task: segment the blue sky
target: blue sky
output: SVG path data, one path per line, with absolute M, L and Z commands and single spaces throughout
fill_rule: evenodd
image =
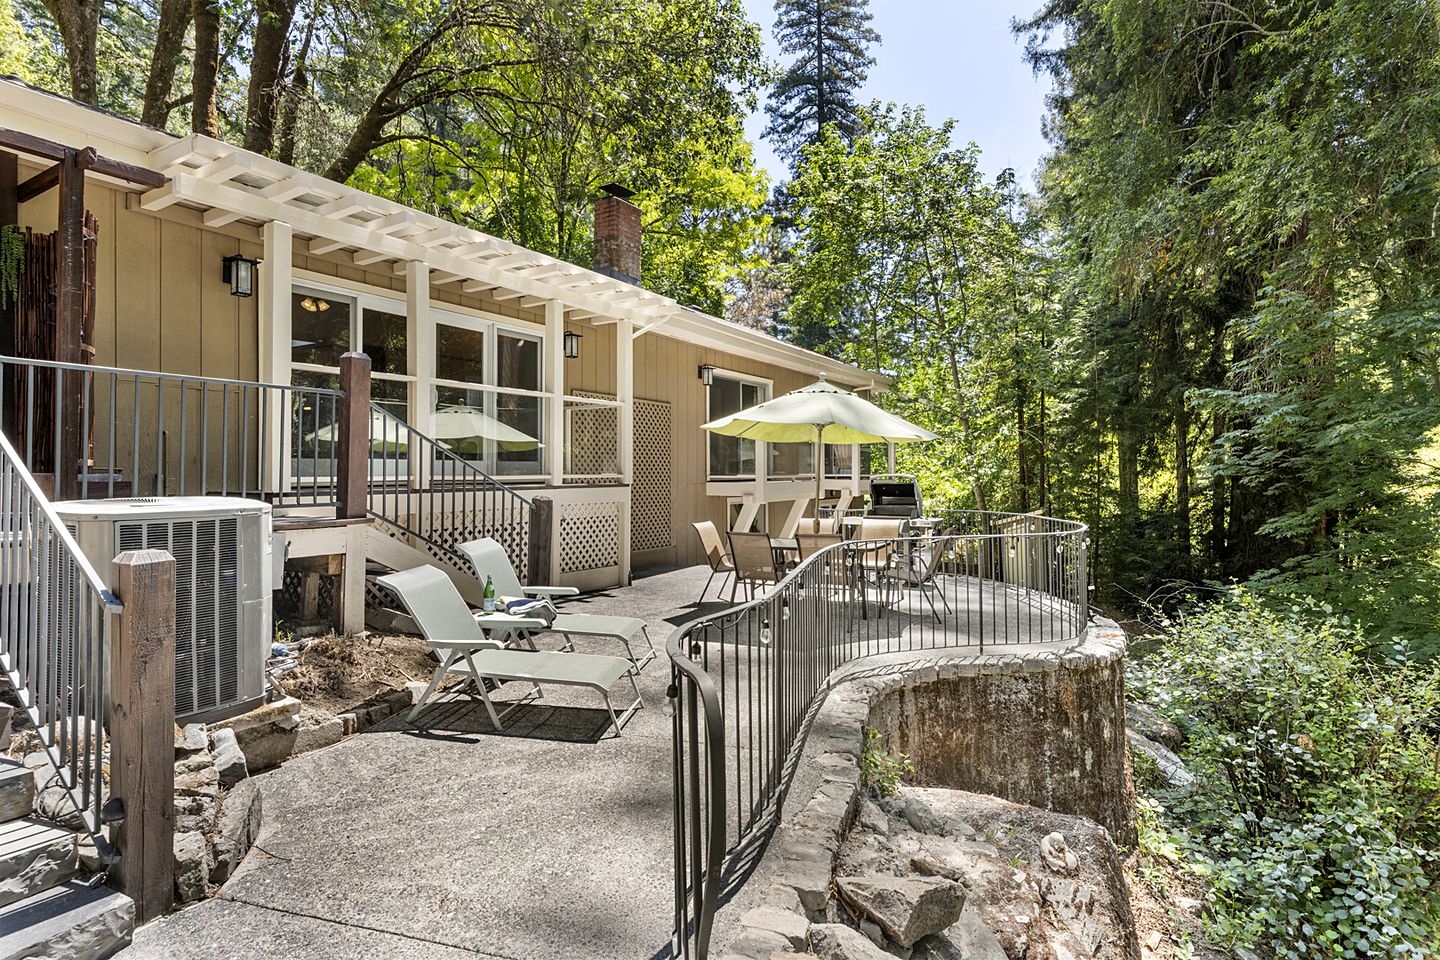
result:
M 1011 18 L 1031 16 L 1042 0 L 871 0 L 870 7 L 882 42 L 872 51 L 877 61 L 861 94 L 862 102 L 873 99 L 923 105 L 933 124 L 951 116 L 957 120 L 956 137 L 961 142 L 973 140 L 982 148 L 981 166 L 990 176 L 1013 166 L 1021 184 L 1028 186 L 1047 147 L 1040 129 L 1049 79 L 1035 77 L 1023 59 L 1023 42 L 1009 32 Z M 761 163 L 776 177 L 785 169 L 759 135 L 765 126 L 763 107 L 745 126 Z M 774 20 L 773 0 L 745 0 L 752 18 L 762 25 L 769 56 L 778 57 L 771 32 Z

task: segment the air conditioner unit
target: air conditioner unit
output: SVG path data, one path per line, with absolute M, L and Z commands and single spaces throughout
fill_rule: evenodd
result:
M 178 721 L 211 721 L 237 715 L 263 702 L 266 690 L 265 664 L 273 634 L 271 589 L 272 533 L 270 505 L 256 500 L 221 497 L 169 497 L 60 502 L 53 505 L 90 561 L 107 581 L 114 557 L 125 551 L 150 548 L 168 551 L 176 560 L 176 651 L 175 708 Z

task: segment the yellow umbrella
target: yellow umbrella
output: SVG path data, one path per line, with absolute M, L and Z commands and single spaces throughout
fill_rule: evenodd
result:
M 821 497 L 824 444 L 850 444 L 884 442 L 918 442 L 936 439 L 937 435 L 884 410 L 858 395 L 829 384 L 823 374 L 816 383 L 703 425 L 704 429 L 727 436 L 770 442 L 814 442 L 816 450 L 815 533 L 819 532 L 818 508 Z

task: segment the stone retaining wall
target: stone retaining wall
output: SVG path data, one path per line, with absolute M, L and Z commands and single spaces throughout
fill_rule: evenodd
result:
M 1126 753 L 1123 678 L 1125 634 L 1113 621 L 1095 618 L 1081 643 L 1064 651 L 1031 649 L 949 659 L 937 656 L 909 668 L 899 664 L 880 675 L 838 683 L 816 714 L 795 781 L 820 784 L 806 797 L 795 798 L 752 879 L 750 888 L 737 894 L 718 920 L 711 953 L 725 960 L 769 960 L 773 954 L 803 950 L 809 923 L 830 920 L 832 873 L 841 845 L 861 798 L 859 763 L 866 726 L 880 731 L 888 749 L 913 754 L 920 777 L 944 785 L 1094 819 L 1111 830 L 1122 844 L 1134 842 L 1133 792 Z M 941 719 L 922 716 L 934 708 Z

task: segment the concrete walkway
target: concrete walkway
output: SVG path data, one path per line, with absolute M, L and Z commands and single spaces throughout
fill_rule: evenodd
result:
M 640 683 L 646 706 L 615 739 L 597 698 L 588 691 L 553 688 L 543 706 L 524 706 L 513 715 L 504 734 L 493 732 L 480 705 L 441 705 L 425 716 L 434 733 L 423 737 L 396 720 L 260 775 L 265 821 L 258 845 L 218 897 L 141 928 L 124 960 L 255 960 L 365 958 L 643 960 L 668 953 L 672 914 L 670 721 L 660 710 L 670 675 L 664 655 L 646 667 Z M 692 568 L 638 577 L 633 587 L 571 601 L 570 609 L 644 617 L 659 649 L 675 624 L 693 616 L 704 570 Z M 617 645 L 580 639 L 577 646 L 587 652 L 618 653 Z

